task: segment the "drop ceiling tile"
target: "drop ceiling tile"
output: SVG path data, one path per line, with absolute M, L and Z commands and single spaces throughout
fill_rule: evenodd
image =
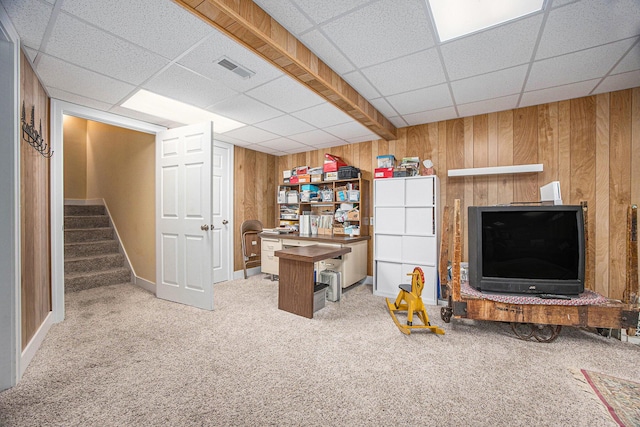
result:
M 169 59 L 173 59 L 208 34 L 214 31 L 210 26 L 172 1 L 158 1 L 154 2 L 122 0 L 65 0 L 62 5 L 62 9 L 90 23 Z
M 634 36 L 639 35 L 638 20 L 640 13 L 640 2 L 636 0 L 619 0 L 613 1 L 591 0 L 584 0 L 551 11 L 545 24 L 544 32 L 537 51 L 536 59 L 542 59 L 601 45 Z M 636 19 L 629 19 L 629 17 L 636 17 Z
M 277 135 L 252 126 L 247 126 L 223 133 L 229 137 L 244 141 L 248 143 L 258 143 L 278 138 L 280 137 Z M 215 123 L 214 126 L 215 129 Z
M 439 85 L 387 97 L 387 100 L 401 116 L 422 111 L 438 109 L 449 106 L 453 104 L 447 83 Z
M 581 82 L 532 91 L 524 92 L 520 101 L 518 107 L 523 107 L 542 104 L 575 98 L 582 97 L 590 93 L 600 80 L 601 79 L 594 79 Z
M 317 30 L 313 30 L 301 36 L 300 40 L 317 56 L 333 70 L 340 75 L 354 70 L 353 64 L 327 39 Z
M 389 117 L 388 119 L 396 128 L 400 128 L 408 126 L 408 124 L 403 117 L 399 116 L 395 116 L 397 117 Z
M 328 102 L 322 104 L 292 113 L 292 116 L 296 117 L 317 128 L 322 128 L 348 122 L 353 120 L 351 117 Z
M 215 133 L 214 129 L 214 133 L 215 139 L 216 139 L 220 141 L 229 143 L 233 145 L 244 147 L 247 147 L 253 145 L 252 143 L 228 136 L 225 132 L 225 134 L 221 134 Z
M 279 138 L 273 140 L 258 144 L 256 146 L 267 148 L 280 151 L 286 151 L 300 149 L 307 149 L 304 151 L 310 151 L 308 146 L 292 140 L 287 138 Z
M 370 67 L 362 69 L 361 71 L 378 91 L 384 96 L 392 95 L 434 85 L 445 82 L 445 76 L 439 60 L 438 54 L 435 49 L 431 49 L 420 52 Z
M 358 137 L 355 137 L 346 139 L 344 140 L 350 144 L 354 144 L 373 141 L 379 140 L 381 139 L 377 134 L 371 133 Z
M 346 144 L 347 142 L 343 140 L 338 139 L 331 142 L 321 143 L 317 143 L 313 146 L 317 149 L 326 149 L 341 146 Z M 326 150 L 329 151 L 331 150 Z
M 411 126 L 435 122 L 457 118 L 456 110 L 452 107 L 445 108 L 421 112 L 416 113 L 403 116 L 404 120 Z
M 86 24 L 64 13 L 59 13 L 45 50 L 47 54 L 90 70 L 136 85 L 141 83 L 168 64 L 168 60 L 160 56 Z
M 371 99 L 380 97 L 381 95 L 379 91 L 371 85 L 371 83 L 362 75 L 360 71 L 355 71 L 340 76 L 361 95 L 367 99 Z
M 20 38 L 23 45 L 37 50 L 40 46 L 52 12 L 53 8 L 50 4 L 44 3 L 38 0 L 8 1 L 3 0 L 2 3 L 8 15 Z
M 321 130 L 317 129 L 312 131 L 293 135 L 289 136 L 289 138 L 298 142 L 308 145 L 314 146 L 321 143 L 334 143 L 338 140 L 335 136 Z
M 284 76 L 259 87 L 246 92 L 247 95 L 283 111 L 289 113 L 314 106 L 326 102 L 321 98 L 298 82 L 287 76 Z
M 323 130 L 341 139 L 355 138 L 370 134 L 371 133 L 368 129 L 358 122 L 352 121 L 353 122 L 344 123 L 339 125 L 328 127 Z
M 25 47 L 24 50 L 27 56 L 32 63 L 33 63 L 38 53 L 38 51 L 27 47 Z
M 114 105 L 111 104 L 95 100 L 76 94 L 67 92 L 59 89 L 53 88 L 49 88 L 47 92 L 51 98 L 53 98 L 64 101 L 92 108 L 103 111 L 108 111 Z
M 596 89 L 595 93 L 602 93 L 615 91 L 625 89 L 639 87 L 640 85 L 640 70 L 636 70 L 630 72 L 608 76 Z
M 534 62 L 526 86 L 525 90 L 530 91 L 582 81 L 604 76 L 631 46 L 634 41 L 630 39 L 615 43 L 544 60 Z
M 36 70 L 44 85 L 48 88 L 55 88 L 107 103 L 115 104 L 131 93 L 136 88 L 128 84 L 85 69 L 49 56 L 41 54 Z
M 376 98 L 369 101 L 375 108 L 387 118 L 396 116 L 399 114 L 391 105 L 385 98 Z
M 221 102 L 237 94 L 238 93 L 217 82 L 201 76 L 185 68 L 178 65 L 173 65 L 143 85 L 144 88 L 161 95 L 193 105 L 203 108 L 216 103 Z
M 472 116 L 476 115 L 508 110 L 516 108 L 519 98 L 519 94 L 503 97 L 502 97 L 466 104 L 458 104 L 457 107 L 460 117 Z
M 400 2 L 393 0 L 381 0 L 330 22 L 322 27 L 325 33 L 359 69 L 377 63 L 386 61 L 432 47 L 434 42 L 430 29 L 431 25 L 426 13 L 426 5 L 423 0 L 404 0 Z
M 372 0 L 324 0 L 320 2 L 316 1 L 302 0 L 293 0 L 315 23 L 319 24 L 336 17 L 370 2 Z
M 516 94 L 520 92 L 522 88 L 528 67 L 527 65 L 511 68 L 452 82 L 451 85 L 456 104 L 463 104 Z
M 211 106 L 207 107 L 207 110 L 241 122 L 247 124 L 252 124 L 274 118 L 285 114 L 245 95 L 241 94 Z
M 257 4 L 286 29 L 293 34 L 297 35 L 309 29 L 313 26 L 313 23 L 289 1 L 285 0 L 274 1 L 270 0 L 253 0 Z
M 640 43 L 637 43 L 625 56 L 615 68 L 614 67 L 613 73 L 616 74 L 632 71 L 640 69 Z
M 444 62 L 450 80 L 456 80 L 476 75 L 524 64 L 530 61 L 535 45 L 543 17 L 542 13 L 528 18 L 523 19 L 469 36 L 446 43 L 441 46 L 441 50 Z
M 552 7 L 552 9 L 563 6 L 567 4 L 573 3 L 579 1 L 583 1 L 581 0 L 553 0 Z
M 302 153 L 310 151 L 314 149 L 314 147 L 303 145 L 303 146 L 296 148 L 292 148 L 285 151 L 289 154 L 291 154 Z
M 309 131 L 314 130 L 314 127 L 292 116 L 286 115 L 255 124 L 258 127 L 281 136 L 287 136 Z
M 178 61 L 182 65 L 204 76 L 217 81 L 239 92 L 245 92 L 284 75 L 272 65 L 221 33 L 214 32 L 205 40 Z M 218 61 L 224 56 L 256 74 L 249 78 L 245 79 L 219 65 Z

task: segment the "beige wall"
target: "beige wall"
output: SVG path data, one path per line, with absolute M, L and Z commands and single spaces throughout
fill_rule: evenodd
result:
M 86 199 L 87 189 L 87 147 L 86 143 L 87 131 L 87 120 L 71 116 L 64 116 L 63 128 L 64 136 L 64 199 Z
M 86 125 L 87 157 L 87 199 L 101 198 L 105 200 L 137 276 L 154 283 L 155 282 L 155 136 L 94 122 L 89 120 Z

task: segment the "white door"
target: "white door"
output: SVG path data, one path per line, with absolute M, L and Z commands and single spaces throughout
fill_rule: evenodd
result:
M 213 156 L 213 203 L 212 226 L 213 250 L 213 284 L 229 280 L 232 272 L 231 262 L 233 258 L 232 233 L 233 228 L 232 219 L 232 204 L 230 186 L 232 171 L 231 161 L 233 157 L 233 145 L 219 141 L 214 141 Z
M 156 134 L 156 297 L 209 310 L 213 309 L 212 245 L 213 241 L 211 230 L 212 208 L 212 168 L 213 124 L 209 122 L 164 131 Z

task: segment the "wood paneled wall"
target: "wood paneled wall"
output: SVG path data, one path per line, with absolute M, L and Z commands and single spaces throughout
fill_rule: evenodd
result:
M 235 146 L 234 153 L 234 271 L 243 270 L 243 261 L 241 245 L 241 226 L 244 220 L 260 220 L 264 227 L 273 227 L 276 221 L 276 192 L 278 183 L 274 180 L 277 161 L 275 156 Z
M 626 212 L 630 203 L 640 203 L 640 88 L 626 90 L 512 110 L 398 129 L 398 139 L 393 141 L 378 140 L 277 157 L 274 168 L 268 165 L 269 183 L 257 198 L 255 189 L 240 186 L 261 180 L 257 174 L 260 154 L 248 154 L 250 150 L 241 150 L 245 155 L 236 157 L 236 177 L 240 174 L 249 180 L 236 179 L 236 193 L 249 203 L 244 206 L 236 204 L 236 224 L 255 215 L 269 226 L 274 226 L 276 219 L 273 202 L 277 185 L 282 179 L 282 171 L 299 165 L 320 166 L 325 152 L 335 154 L 362 170 L 366 179 L 371 179 L 377 155 L 392 154 L 398 159 L 409 155 L 432 159 L 440 180 L 441 202 L 453 207 L 453 199 L 460 198 L 464 207 L 463 220 L 468 206 L 539 201 L 539 186 L 555 180 L 560 181 L 564 204 L 577 204 L 586 200 L 589 208 L 589 262 L 592 267 L 589 279 L 596 291 L 613 298 L 621 298 L 626 281 Z M 448 178 L 447 170 L 459 168 L 524 164 L 543 163 L 544 171 L 540 173 Z M 370 242 L 368 274 L 372 274 L 372 242 Z M 259 199 L 268 210 L 254 208 Z M 241 266 L 241 259 L 237 250 L 236 267 Z M 465 221 L 463 243 L 467 238 L 467 229 Z
M 21 192 L 20 196 L 21 210 L 21 268 L 22 350 L 26 347 L 51 310 L 51 284 L 50 223 L 49 218 L 50 196 L 49 190 L 50 162 L 22 139 L 20 151 L 20 172 Z M 35 125 L 38 130 L 42 122 L 42 135 L 46 143 L 50 143 L 49 132 L 49 99 L 25 56 L 21 52 L 20 105 L 24 102 L 27 122 L 31 120 L 31 107 L 35 106 Z

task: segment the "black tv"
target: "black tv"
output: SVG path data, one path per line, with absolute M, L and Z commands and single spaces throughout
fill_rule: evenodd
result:
M 527 294 L 578 295 L 584 291 L 585 264 L 585 245 L 583 211 L 581 206 L 563 205 L 555 206 L 511 206 L 468 207 L 469 283 L 471 287 L 484 292 Z

